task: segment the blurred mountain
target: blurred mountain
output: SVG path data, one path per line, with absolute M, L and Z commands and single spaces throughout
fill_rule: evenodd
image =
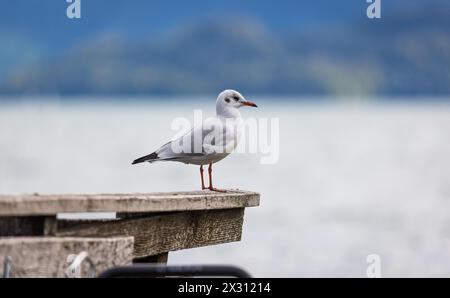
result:
M 383 19 L 371 21 L 365 17 L 366 2 L 353 0 L 333 1 L 322 0 L 305 2 L 285 0 L 279 7 L 268 1 L 216 1 L 133 1 L 133 6 L 116 1 L 82 1 L 82 20 L 68 20 L 65 16 L 66 3 L 59 1 L 18 0 L 4 3 L 0 21 L 0 93 L 9 94 L 155 94 L 215 93 L 223 88 L 234 88 L 253 93 L 276 94 L 367 95 L 450 95 L 450 6 L 443 1 L 423 1 L 411 0 L 383 1 Z

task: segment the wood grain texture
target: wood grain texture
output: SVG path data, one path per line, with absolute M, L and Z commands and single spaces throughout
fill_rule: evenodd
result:
M 196 211 L 177 212 L 169 214 L 159 215 L 94 224 L 64 225 L 58 228 L 55 235 L 58 236 L 104 237 L 115 236 L 134 236 L 134 258 L 139 258 L 156 255 L 171 251 L 230 242 L 240 241 L 241 237 L 244 214 L 244 208 L 235 209 Z
M 206 190 L 204 191 L 161 193 L 135 194 L 109 194 L 43 195 L 38 194 L 24 195 L 0 195 L 0 216 L 49 216 L 61 213 L 94 212 L 116 212 L 123 213 L 146 212 L 161 212 L 226 209 L 251 207 L 259 205 L 259 193 L 237 190 L 229 190 L 225 193 L 213 192 Z
M 38 236 L 42 235 L 44 230 L 46 219 L 45 217 L 0 217 L 0 237 L 17 236 Z
M 66 271 L 70 264 L 66 261 L 70 254 L 78 254 L 85 250 L 92 261 L 98 274 L 111 267 L 116 266 L 128 265 L 132 264 L 133 252 L 133 237 L 103 238 L 66 238 L 44 237 L 15 237 L 13 238 L 0 238 L 0 276 L 3 276 L 3 261 L 7 255 L 12 259 L 12 277 L 65 277 Z M 86 277 L 91 269 L 86 261 L 81 264 L 81 276 Z

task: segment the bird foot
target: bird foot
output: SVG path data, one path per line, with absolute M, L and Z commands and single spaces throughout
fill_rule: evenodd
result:
M 217 189 L 213 187 L 211 187 L 207 188 L 207 189 L 214 192 L 226 193 L 228 191 L 224 190 Z

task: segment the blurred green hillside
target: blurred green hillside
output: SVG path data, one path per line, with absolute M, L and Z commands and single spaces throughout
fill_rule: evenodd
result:
M 237 15 L 225 15 L 214 18 L 203 17 L 177 23 L 157 36 L 143 33 L 137 38 L 131 38 L 117 30 L 104 30 L 89 38 L 79 38 L 75 45 L 62 49 L 55 49 L 52 54 L 31 39 L 22 39 L 17 35 L 0 31 L 0 36 L 3 46 L 0 50 L 0 64 L 4 68 L 0 75 L 0 94 L 70 94 L 197 94 L 214 93 L 225 88 L 234 88 L 253 93 L 292 95 L 446 95 L 450 95 L 450 10 L 437 5 L 422 5 L 386 12 L 381 20 L 369 20 L 362 15 L 347 22 L 334 21 L 317 24 L 310 23 L 288 30 L 275 29 L 262 19 Z

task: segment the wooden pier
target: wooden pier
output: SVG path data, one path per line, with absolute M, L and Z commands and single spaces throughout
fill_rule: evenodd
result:
M 87 276 L 93 269 L 97 274 L 109 268 L 140 262 L 166 263 L 169 252 L 179 250 L 238 241 L 241 239 L 245 208 L 259 206 L 259 193 L 236 190 L 229 190 L 224 193 L 206 191 L 190 192 L 136 194 L 50 195 L 0 195 L 0 276 L 5 275 L 13 277 L 61 277 L 70 276 L 70 268 L 76 255 L 84 253 L 90 263 L 80 267 L 79 276 Z M 94 220 L 72 219 L 64 219 L 60 214 L 75 213 L 98 213 L 101 212 L 116 212 L 115 218 Z

